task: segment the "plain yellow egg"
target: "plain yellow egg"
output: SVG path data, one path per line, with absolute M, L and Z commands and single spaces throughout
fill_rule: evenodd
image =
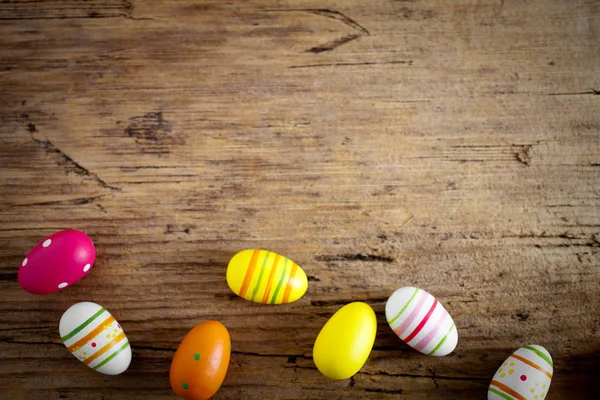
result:
M 361 302 L 354 302 L 343 307 L 330 318 L 321 330 L 315 342 L 313 353 L 314 362 L 321 373 L 331 379 L 346 379 L 351 377 L 361 369 L 370 354 L 375 338 L 377 327 L 376 317 L 374 311 L 368 304 Z

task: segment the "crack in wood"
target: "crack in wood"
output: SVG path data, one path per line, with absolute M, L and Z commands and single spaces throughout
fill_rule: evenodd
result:
M 348 26 L 352 28 L 357 30 L 365 35 L 370 36 L 370 32 L 364 27 L 356 21 L 349 17 L 343 13 L 335 10 L 325 9 L 302 9 L 299 11 L 304 11 L 313 14 L 321 16 L 339 21 Z
M 102 198 L 108 195 L 99 195 L 97 196 L 93 196 L 81 198 L 68 199 L 64 200 L 51 201 L 30 203 L 20 204 L 11 204 L 8 206 L 15 207 L 38 206 L 61 205 L 82 205 L 89 204 L 93 203 L 96 199 Z
M 600 247 L 600 236 L 597 234 L 593 234 L 589 236 L 579 236 L 568 233 L 564 233 L 555 235 L 549 235 L 544 232 L 540 234 L 529 234 L 507 235 L 500 236 L 503 238 L 528 239 L 564 239 L 568 241 L 568 243 L 551 243 L 547 244 L 533 243 L 532 245 L 537 248 L 568 248 L 585 247 L 596 248 Z M 579 243 L 573 241 L 583 241 Z
M 56 345 L 63 346 L 63 343 L 57 342 L 45 341 L 35 342 L 29 341 L 25 341 L 10 339 L 1 339 L 0 342 L 4 343 L 13 344 L 17 344 L 38 345 Z
M 438 388 L 439 390 L 439 385 L 436 379 L 436 376 L 434 370 L 430 368 L 427 368 L 428 372 L 430 373 L 434 384 L 437 390 Z
M 394 257 L 388 256 L 377 255 L 369 254 L 364 254 L 359 253 L 355 254 L 351 254 L 327 255 L 321 255 L 314 258 L 317 261 L 327 262 L 342 261 L 348 261 L 371 262 L 375 262 L 392 263 L 396 261 Z
M 600 95 L 600 90 L 593 89 L 589 89 L 591 90 L 580 92 L 562 92 L 546 93 L 546 95 L 551 96 L 559 96 L 580 95 Z
M 311 306 L 319 307 L 336 306 L 341 305 L 345 305 L 357 300 L 355 299 L 341 299 L 339 300 L 311 300 L 310 302 Z M 386 302 L 388 299 L 388 297 L 378 298 L 369 298 L 365 300 L 372 303 Z M 322 314 L 326 315 L 326 313 Z
M 352 62 L 330 63 L 313 64 L 299 65 L 294 65 L 287 67 L 291 69 L 304 68 L 309 68 L 332 67 L 359 66 L 372 65 L 392 65 L 396 64 L 413 65 L 413 60 L 404 61 L 406 60 L 399 60 L 395 61 L 375 62 Z
M 269 354 L 254 352 L 247 352 L 235 350 L 232 350 L 231 353 L 234 354 L 249 356 L 258 357 L 284 357 L 288 359 L 288 363 L 295 363 L 297 358 L 312 360 L 312 357 L 306 356 L 302 354 L 298 355 L 299 354 Z
M 21 332 L 24 331 L 36 331 L 48 329 L 56 329 L 56 327 L 54 326 L 40 326 L 36 327 L 24 327 L 4 328 L 0 329 L 0 332 L 4 332 L 17 331 Z
M 519 234 L 513 235 L 502 235 L 501 238 L 517 238 L 522 239 L 531 238 L 554 239 L 582 240 L 598 240 L 596 235 L 586 236 L 579 236 L 566 232 L 559 234 L 548 234 L 547 235 L 545 231 L 538 234 L 536 233 Z
M 134 185 L 155 184 L 164 184 L 162 183 L 171 184 L 177 184 L 186 182 L 190 182 L 189 181 L 179 180 L 156 180 L 154 181 L 126 181 L 122 182 L 123 184 L 130 185 Z M 161 154 L 159 153 L 149 153 L 152 154 Z
M 178 347 L 159 347 L 155 346 L 135 345 L 131 345 L 133 351 L 134 350 L 139 350 L 160 351 L 176 351 Z
M 531 160 L 530 152 L 532 147 L 533 146 L 530 145 L 526 146 L 522 146 L 515 154 L 515 156 L 516 160 L 523 164 L 527 166 L 530 166 L 530 158 Z
M 333 50 L 344 44 L 348 43 L 362 36 L 371 36 L 370 32 L 363 26 L 353 19 L 341 12 L 336 10 L 326 9 L 268 9 L 267 12 L 304 12 L 320 16 L 337 21 L 359 32 L 358 34 L 348 35 L 338 39 L 310 48 L 305 52 L 319 53 Z
M 0 273 L 0 281 L 16 281 L 18 277 L 18 273 Z
M 34 227 L 30 228 L 12 228 L 0 229 L 0 232 L 4 232 L 23 231 L 34 231 L 39 232 L 42 228 L 38 227 Z M 64 227 L 43 227 L 44 230 L 45 229 L 55 231 L 64 229 Z
M 403 394 L 403 390 L 401 389 L 392 389 L 374 388 L 365 388 L 364 391 L 370 393 L 392 394 Z
M 116 191 L 121 191 L 122 188 L 110 185 L 98 176 L 97 174 L 90 171 L 77 162 L 63 151 L 57 147 L 49 140 L 41 140 L 32 136 L 32 140 L 39 145 L 48 153 L 60 156 L 63 160 L 57 165 L 65 166 L 68 172 L 73 172 L 78 175 L 90 177 L 98 183 L 101 187 Z
M 53 20 L 76 19 L 90 19 L 123 18 L 135 20 L 138 19 L 132 16 L 133 5 L 131 0 L 108 0 L 91 2 L 81 1 L 76 1 L 66 6 L 56 6 L 55 2 L 39 1 L 33 1 L 18 2 L 4 1 L 0 2 L 5 4 L 0 11 L 2 15 L 0 19 L 8 21 L 15 20 Z
M 389 377 L 412 378 L 419 378 L 444 380 L 459 381 L 465 381 L 488 382 L 490 378 L 474 377 L 461 377 L 445 376 L 435 375 L 435 377 L 431 375 L 419 374 L 395 373 L 384 371 L 369 372 L 365 371 L 360 371 L 356 374 L 361 374 L 371 376 L 384 376 Z M 429 372 L 431 373 L 431 369 Z
M 518 320 L 522 322 L 528 320 L 530 315 L 529 313 L 517 313 L 511 316 L 513 317 L 513 318 Z
M 360 35 L 352 34 L 353 35 L 348 35 L 332 41 L 310 48 L 305 52 L 319 53 L 333 50 L 360 37 Z
M 302 9 L 266 9 L 265 12 L 304 12 L 320 16 L 338 21 L 348 26 L 353 29 L 358 31 L 364 35 L 369 36 L 371 35 L 369 31 L 363 26 L 353 19 L 349 17 L 343 13 L 335 10 L 327 9 L 316 9 L 308 8 Z

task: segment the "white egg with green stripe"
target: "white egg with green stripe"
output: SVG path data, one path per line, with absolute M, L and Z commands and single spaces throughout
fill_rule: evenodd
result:
M 492 380 L 488 389 L 488 400 L 545 400 L 549 390 L 553 375 L 553 362 L 550 353 L 542 346 L 531 344 L 522 347 L 518 349 L 509 356 L 497 370 Z
M 59 328 L 61 339 L 67 348 L 73 355 L 90 368 L 107 375 L 119 375 L 129 367 L 132 356 L 130 345 L 126 335 L 117 320 L 104 307 L 92 302 L 81 302 L 73 305 L 61 317 Z
M 385 310 L 387 322 L 399 338 L 416 350 L 424 354 L 435 356 L 444 356 L 452 352 L 456 347 L 458 340 L 457 328 L 451 316 L 440 302 L 428 292 L 415 287 L 404 287 L 395 291 L 387 301 Z

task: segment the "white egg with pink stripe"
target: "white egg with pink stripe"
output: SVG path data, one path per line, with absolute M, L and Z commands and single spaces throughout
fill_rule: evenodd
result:
M 386 318 L 390 326 L 399 338 L 416 350 L 424 354 L 435 356 L 445 356 L 454 350 L 458 341 L 458 334 L 454 321 L 447 311 L 437 299 L 427 292 L 421 289 L 413 287 L 404 287 L 397 290 L 391 295 L 386 304 Z

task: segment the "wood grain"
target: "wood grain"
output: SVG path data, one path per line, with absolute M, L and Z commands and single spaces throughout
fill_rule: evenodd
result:
M 168 381 L 169 362 L 184 334 L 203 319 L 218 319 L 229 328 L 233 342 L 232 362 L 218 399 L 483 399 L 496 368 L 515 348 L 532 343 L 544 345 L 555 359 L 555 375 L 548 399 L 599 399 L 600 358 L 600 2 L 591 0 L 395 0 L 200 1 L 114 0 L 1 1 L 0 5 L 0 399 L 174 399 Z M 85 368 L 59 343 L 58 320 L 71 303 L 87 300 L 101 303 L 121 322 L 133 346 L 134 362 L 123 376 L 106 377 Z M 63 228 L 83 229 L 95 242 L 98 254 L 93 272 L 72 288 L 50 296 L 31 296 L 20 289 L 16 277 L 21 258 L 43 237 Z M 341 305 L 354 300 L 366 301 L 376 310 L 380 326 L 374 349 L 364 368 L 351 380 L 329 381 L 318 373 L 311 358 L 312 346 L 321 326 Z M 456 351 L 448 357 L 432 358 L 416 353 L 395 338 L 384 319 L 385 300 L 397 287 L 417 285 L 434 294 L 455 318 L 460 338 Z M 240 249 L 263 247 L 290 257 L 306 270 L 310 280 L 307 295 L 290 306 L 260 306 L 235 297 L 226 286 L 225 271 L 229 258 Z

